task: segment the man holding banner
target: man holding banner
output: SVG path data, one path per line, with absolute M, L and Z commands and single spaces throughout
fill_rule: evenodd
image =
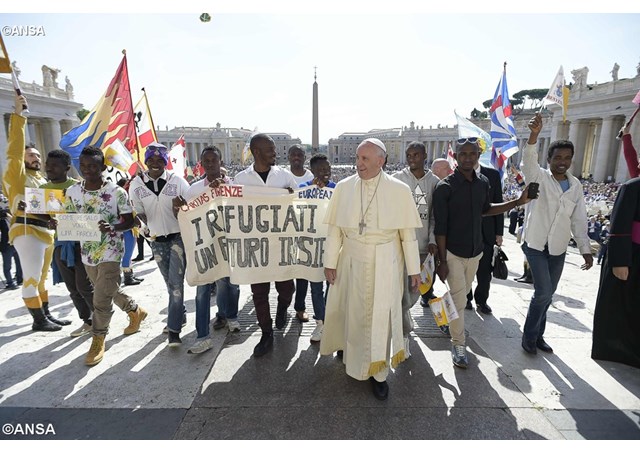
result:
M 358 146 L 356 162 L 357 174 L 338 183 L 329 204 L 325 219 L 329 227 L 324 260 L 326 280 L 333 286 L 329 292 L 325 317 L 325 326 L 321 342 L 320 353 L 326 355 L 342 350 L 347 375 L 359 380 L 371 380 L 376 399 L 387 399 L 389 389 L 386 381 L 390 365 L 395 367 L 406 358 L 402 329 L 402 309 L 401 302 L 404 284 L 405 266 L 415 292 L 420 281 L 419 249 L 415 229 L 423 227 L 411 191 L 407 185 L 382 171 L 386 156 L 385 145 L 379 139 L 366 139 Z
M 291 193 L 297 185 L 292 174 L 276 165 L 276 151 L 274 141 L 266 134 L 259 133 L 253 136 L 250 141 L 250 150 L 254 158 L 254 163 L 244 170 L 236 175 L 234 183 L 246 186 L 255 186 L 258 191 L 262 188 L 273 188 L 288 189 Z M 254 357 L 261 357 L 273 348 L 273 330 L 269 302 L 270 282 L 252 283 L 251 288 L 258 321 L 262 334 L 260 341 L 254 350 Z M 278 293 L 278 301 L 275 324 L 277 329 L 283 329 L 286 324 L 287 310 L 291 303 L 295 287 L 293 279 L 275 282 L 275 286 Z
M 200 354 L 212 348 L 213 343 L 210 337 L 210 313 L 211 295 L 214 284 L 217 288 L 216 297 L 216 302 L 218 310 L 213 328 L 218 329 L 227 327 L 230 332 L 240 332 L 240 326 L 237 319 L 240 290 L 239 285 L 230 283 L 230 277 L 226 276 L 219 279 L 214 282 L 197 286 L 195 302 L 196 306 L 196 321 L 197 339 L 193 346 L 186 351 L 191 354 Z M 189 200 L 198 197 L 208 191 L 210 187 L 217 187 L 221 184 L 230 184 L 232 180 L 221 174 L 222 155 L 220 150 L 215 146 L 207 146 L 201 151 L 200 162 L 205 172 L 205 177 L 190 186 L 186 195 L 186 200 L 181 200 L 183 205 Z

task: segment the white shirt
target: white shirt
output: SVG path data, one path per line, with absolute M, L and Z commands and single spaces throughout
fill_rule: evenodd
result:
M 576 177 L 567 172 L 567 176 L 570 186 L 567 191 L 563 192 L 559 182 L 554 178 L 550 170 L 541 168 L 538 162 L 537 145 L 527 145 L 524 150 L 522 168 L 526 183 L 536 182 L 540 184 L 538 199 L 531 201 L 525 208 L 525 218 L 523 234 L 523 239 L 530 248 L 541 251 L 548 245 L 550 255 L 558 256 L 566 252 L 572 233 L 581 254 L 591 254 L 590 241 L 587 235 L 587 215 L 582 185 Z
M 184 198 L 188 201 L 206 192 L 210 192 L 209 186 L 210 182 L 206 176 L 205 177 L 193 183 L 189 188 L 185 197 Z M 233 184 L 232 179 L 224 175 L 224 184 Z
M 290 169 L 285 171 L 290 172 L 296 182 L 296 187 L 298 187 L 302 184 L 306 183 L 314 179 L 314 176 L 312 172 L 308 169 L 306 169 L 304 174 L 303 175 L 299 177 L 292 173 Z
M 265 183 L 259 174 L 254 170 L 254 164 L 251 164 L 248 168 L 237 174 L 234 179 L 235 184 L 241 185 L 269 187 L 285 189 L 289 187 L 293 189 L 297 188 L 298 186 L 292 174 L 286 170 L 276 165 L 271 166 L 267 179 Z
M 140 176 L 133 179 L 130 185 L 129 191 L 130 197 L 136 212 L 140 214 L 145 214 L 147 218 L 147 225 L 152 236 L 165 236 L 171 234 L 180 232 L 178 222 L 173 213 L 172 203 L 172 199 L 179 195 L 185 198 L 189 189 L 189 185 L 185 179 L 165 170 L 161 176 L 155 180 L 149 178 L 148 174 L 144 173 Z M 163 179 L 167 182 L 158 196 L 144 184 L 149 181 L 153 181 L 156 188 L 159 179 Z

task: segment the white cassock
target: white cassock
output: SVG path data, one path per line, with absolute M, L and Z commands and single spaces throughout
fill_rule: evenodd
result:
M 325 316 L 325 324 L 320 347 L 321 354 L 326 355 L 343 349 L 347 375 L 359 380 L 365 380 L 372 376 L 386 378 L 390 363 L 393 368 L 405 359 L 402 325 L 402 302 L 404 265 L 409 275 L 420 274 L 419 248 L 415 233 L 422 225 L 410 188 L 405 184 L 381 171 L 379 175 L 369 180 L 362 180 L 357 174 L 337 183 L 324 220 L 329 226 L 324 259 L 324 268 L 337 269 L 336 283 L 330 287 Z M 366 223 L 360 235 L 360 226 Z

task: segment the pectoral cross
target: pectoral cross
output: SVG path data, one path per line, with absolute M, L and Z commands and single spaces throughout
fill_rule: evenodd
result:
M 363 231 L 366 226 L 364 219 L 360 221 L 358 225 L 359 225 L 359 234 L 362 235 L 363 233 Z

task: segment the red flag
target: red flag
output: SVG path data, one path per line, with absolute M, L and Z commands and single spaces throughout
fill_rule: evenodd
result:
M 447 160 L 451 169 L 454 170 L 457 166 L 458 165 L 454 155 L 454 152 L 451 145 L 451 142 L 448 142 L 447 155 Z
M 194 176 L 197 178 L 205 174 L 204 168 L 202 166 L 199 160 L 194 167 L 193 170 Z
M 169 153 L 169 163 L 168 161 L 167 169 L 171 170 L 178 175 L 186 178 L 187 174 L 186 169 L 186 146 L 184 138 L 184 135 L 181 135 L 179 139 L 175 142 L 171 149 Z

